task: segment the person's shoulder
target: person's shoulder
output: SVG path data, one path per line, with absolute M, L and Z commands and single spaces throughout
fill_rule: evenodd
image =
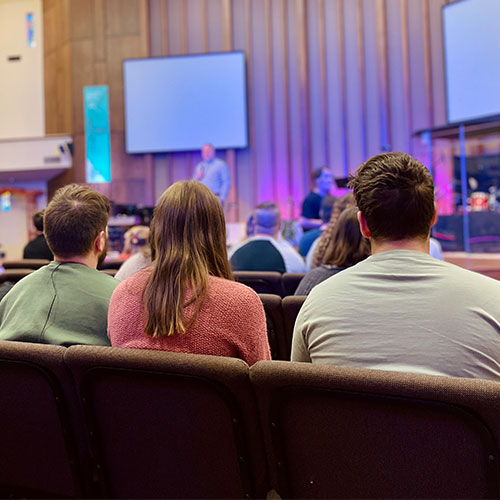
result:
M 255 291 L 249 287 L 239 282 L 218 277 L 210 276 L 209 279 L 209 293 L 211 297 L 217 297 L 218 301 L 222 298 L 225 302 L 234 304 L 235 303 L 244 305 L 248 303 L 248 301 L 261 301 Z
M 116 280 L 118 284 L 115 290 L 115 294 L 128 295 L 142 295 L 143 292 L 146 286 L 152 271 L 150 267 L 139 270 L 131 276 L 120 282 Z

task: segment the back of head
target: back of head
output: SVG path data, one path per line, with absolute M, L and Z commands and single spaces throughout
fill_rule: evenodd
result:
M 351 207 L 343 211 L 339 217 L 333 231 L 333 233 L 325 252 L 322 263 L 339 267 L 349 267 L 356 264 L 370 255 L 370 245 L 368 240 L 362 236 L 357 216 L 358 211 L 357 207 Z
M 132 255 L 141 251 L 149 253 L 149 241 L 150 229 L 148 226 L 138 225 L 130 228 L 124 235 L 124 242 L 125 240 L 123 251 L 124 254 L 132 254 Z
M 75 184 L 71 184 L 58 189 L 44 212 L 44 230 L 49 248 L 56 257 L 66 258 L 87 255 L 92 249 L 93 243 L 100 232 L 106 230 L 110 212 L 110 202 L 106 196 L 86 186 Z
M 36 212 L 33 216 L 33 223 L 35 227 L 38 231 L 43 232 L 44 227 L 43 222 L 44 210 L 41 210 Z
M 332 239 L 336 224 L 343 211 L 351 207 L 356 207 L 353 193 L 348 193 L 340 198 L 335 199 L 330 219 L 329 219 L 327 228 L 325 230 L 321 235 L 313 257 L 312 268 L 318 267 L 324 260 L 325 253 Z
M 333 208 L 335 204 L 336 200 L 336 198 L 332 196 L 326 195 L 323 199 L 321 204 L 320 211 L 320 216 L 321 220 L 325 223 L 328 223 L 331 217 Z
M 144 293 L 144 300 L 148 314 L 148 318 L 145 332 L 155 337 L 172 335 L 176 332 L 183 333 L 195 320 L 206 294 L 209 275 L 231 279 L 232 275 L 227 257 L 225 220 L 221 204 L 209 188 L 196 181 L 181 181 L 170 186 L 162 195 L 155 209 L 151 227 L 151 246 L 153 261 L 152 272 Z M 188 325 L 184 320 L 183 311 L 185 304 L 185 295 L 188 288 L 192 294 L 192 300 L 196 303 L 195 312 Z
M 432 178 L 427 168 L 421 163 L 406 153 L 384 153 L 371 158 L 358 169 L 355 176 L 350 182 L 358 208 L 362 212 L 373 239 L 391 241 L 419 238 L 426 239 L 429 235 L 431 223 L 434 213 L 434 187 Z
M 276 234 L 279 230 L 281 222 L 281 214 L 277 204 L 270 202 L 264 202 L 256 206 L 254 217 L 255 233 L 260 234 L 267 234 L 272 236 Z

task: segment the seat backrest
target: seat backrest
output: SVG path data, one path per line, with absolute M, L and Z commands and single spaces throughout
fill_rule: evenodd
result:
M 299 284 L 305 275 L 305 273 L 284 273 L 282 276 L 283 297 L 295 295 L 294 294 Z
M 499 498 L 498 446 L 500 435 L 500 384 L 487 381 L 313 365 L 305 363 L 260 362 L 252 367 L 250 374 L 257 394 L 270 463 L 275 465 L 271 475 L 276 489 L 283 498 Z
M 99 271 L 106 274 L 107 274 L 113 277 L 115 276 L 118 271 L 118 269 L 108 268 L 110 269 L 104 269 Z
M 32 273 L 33 269 L 28 268 L 20 269 L 7 269 L 2 273 L 0 273 L 0 284 L 6 282 L 10 282 L 15 283 L 19 281 L 26 276 Z
M 75 431 L 69 404 L 76 402 L 69 372 L 65 368 L 63 359 L 66 349 L 60 346 L 44 345 L 0 340 L 0 498 L 79 498 L 83 495 L 84 481 L 77 456 L 78 445 L 75 438 L 81 429 Z
M 266 464 L 254 393 L 251 386 L 246 363 L 239 359 L 155 351 L 86 346 L 71 346 L 64 357 L 75 378 L 83 405 L 101 480 L 104 486 L 102 496 L 114 498 L 237 498 L 265 495 L 268 486 Z
M 30 269 L 35 270 L 40 268 L 50 263 L 50 261 L 46 259 L 21 259 L 17 260 L 7 260 L 3 262 L 4 269 Z
M 118 270 L 120 268 L 124 261 L 123 259 L 107 259 L 100 263 L 99 262 L 98 268 L 99 270 L 114 269 Z
M 233 274 L 235 280 L 248 286 L 258 293 L 273 294 L 283 296 L 282 282 L 280 273 L 271 271 L 234 271 Z
M 285 336 L 283 315 L 282 310 L 282 300 L 280 296 L 271 294 L 258 294 L 263 304 L 266 315 L 266 322 L 268 338 L 271 352 L 271 356 L 273 360 L 286 360 L 287 349 Z
M 290 360 L 293 332 L 296 318 L 307 296 L 287 296 L 282 299 L 282 304 L 284 327 L 284 340 L 286 348 L 286 356 L 285 360 Z

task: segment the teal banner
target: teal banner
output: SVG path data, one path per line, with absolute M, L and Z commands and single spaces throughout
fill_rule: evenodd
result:
M 109 116 L 109 94 L 107 86 L 88 86 L 83 88 L 84 108 L 85 138 L 86 164 L 86 182 L 91 183 L 105 183 L 111 181 L 110 127 Z

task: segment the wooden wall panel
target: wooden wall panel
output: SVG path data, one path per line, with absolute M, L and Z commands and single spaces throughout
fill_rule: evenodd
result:
M 92 0 L 84 1 L 44 0 L 47 132 L 71 132 L 75 134 L 75 179 L 83 177 L 83 128 L 81 94 L 83 85 L 109 84 L 112 127 L 113 183 L 105 189 L 120 201 L 147 203 L 158 198 L 162 191 L 173 182 L 191 177 L 194 166 L 199 160 L 199 152 L 126 156 L 123 147 L 122 58 L 236 50 L 246 51 L 248 74 L 250 145 L 246 150 L 219 152 L 231 165 L 234 183 L 226 212 L 229 220 L 245 220 L 256 203 L 272 198 L 277 201 L 286 217 L 298 216 L 302 199 L 310 188 L 309 174 L 315 166 L 326 162 L 338 178 L 353 171 L 368 157 L 385 150 L 402 149 L 420 154 L 424 149 L 411 138 L 415 129 L 445 123 L 445 113 L 440 10 L 446 0 Z M 443 146 L 443 158 L 450 154 Z
M 108 85 L 110 100 L 111 155 L 112 165 L 112 182 L 108 185 L 99 184 L 94 187 L 109 195 L 117 203 L 153 204 L 152 160 L 150 155 L 126 155 L 124 144 L 124 123 L 122 61 L 126 58 L 146 57 L 150 54 L 149 3 L 143 0 L 90 0 L 86 1 L 48 0 L 44 5 L 47 44 L 45 52 L 46 100 L 49 104 L 46 110 L 47 133 L 72 133 L 74 140 L 74 157 L 72 170 L 49 182 L 49 192 L 68 182 L 85 182 L 84 124 L 83 115 L 83 87 L 90 85 Z M 64 115 L 55 102 L 63 102 Z M 63 28 L 57 38 L 55 34 L 59 26 Z M 59 78 L 62 70 L 64 79 Z

